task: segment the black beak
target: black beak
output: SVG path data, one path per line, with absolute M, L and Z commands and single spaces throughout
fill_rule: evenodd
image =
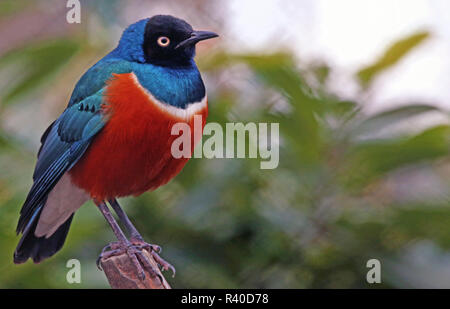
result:
M 200 41 L 205 40 L 216 37 L 218 37 L 218 34 L 208 31 L 194 31 L 189 38 L 179 43 L 175 48 L 176 49 L 181 48 L 179 47 L 191 46 L 195 44 Z

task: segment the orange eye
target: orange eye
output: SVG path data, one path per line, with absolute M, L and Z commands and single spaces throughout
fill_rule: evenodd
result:
M 170 39 L 168 37 L 162 36 L 157 39 L 158 46 L 159 44 L 162 47 L 167 47 L 170 43 Z

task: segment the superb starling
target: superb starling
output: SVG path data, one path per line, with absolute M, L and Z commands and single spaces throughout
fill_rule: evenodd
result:
M 167 269 L 171 266 L 158 256 L 158 246 L 147 244 L 120 207 L 117 198 L 132 195 L 136 196 L 165 184 L 178 174 L 189 158 L 174 158 L 171 153 L 171 145 L 176 136 L 171 135 L 171 126 L 182 121 L 192 127 L 194 115 L 202 115 L 202 129 L 208 112 L 207 99 L 204 83 L 194 60 L 196 43 L 219 36 L 213 32 L 195 31 L 187 22 L 171 16 L 159 15 L 134 23 L 124 31 L 117 47 L 94 65 L 83 75 L 76 85 L 66 109 L 48 128 L 43 134 L 33 177 L 33 184 L 21 210 L 17 230 L 22 236 L 14 254 L 14 263 L 23 263 L 29 258 L 37 263 L 55 254 L 63 245 L 75 212 L 87 201 L 92 199 L 111 226 L 118 240 L 105 248 L 101 256 L 106 256 L 127 252 L 143 275 L 143 269 L 138 260 L 146 267 L 145 258 L 140 249 L 147 248 L 163 268 Z M 129 239 L 124 235 L 107 206 L 108 201 L 129 233 Z

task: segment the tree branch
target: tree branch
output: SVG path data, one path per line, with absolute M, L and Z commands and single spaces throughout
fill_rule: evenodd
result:
M 147 250 L 142 250 L 142 252 L 148 259 L 157 273 L 157 274 L 152 277 L 150 273 L 145 270 L 146 276 L 144 280 L 141 280 L 138 275 L 138 271 L 126 252 L 120 255 L 107 258 L 102 258 L 100 262 L 102 268 L 107 278 L 110 285 L 113 289 L 171 289 L 170 285 L 166 281 L 159 268 L 157 263 L 151 254 L 149 254 Z

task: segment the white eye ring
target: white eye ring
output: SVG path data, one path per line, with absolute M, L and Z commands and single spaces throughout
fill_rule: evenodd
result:
M 157 39 L 158 46 L 159 44 L 162 47 L 166 47 L 170 44 L 170 40 L 169 38 L 165 36 L 162 36 Z

